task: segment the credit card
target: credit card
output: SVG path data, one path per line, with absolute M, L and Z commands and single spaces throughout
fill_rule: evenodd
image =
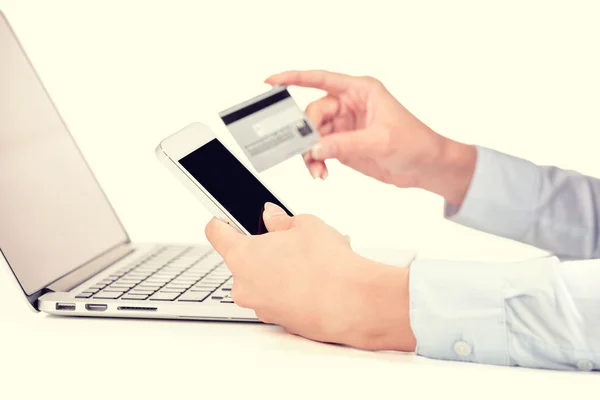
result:
M 320 135 L 306 115 L 298 106 L 285 86 L 275 86 L 269 91 L 220 112 L 219 116 L 256 170 L 261 172 L 278 164 L 294 156 L 307 152 L 319 141 Z

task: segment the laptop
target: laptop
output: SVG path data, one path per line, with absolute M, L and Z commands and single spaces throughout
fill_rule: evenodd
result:
M 56 315 L 105 317 L 216 320 L 259 322 L 254 311 L 237 306 L 231 298 L 232 277 L 221 257 L 208 245 L 193 246 L 132 243 L 128 235 L 40 80 L 6 18 L 0 10 L 0 264 L 4 260 L 32 310 Z M 415 256 L 414 252 L 372 247 L 354 250 L 366 258 L 393 265 L 408 265 Z
M 32 309 L 50 314 L 82 316 L 258 321 L 254 312 L 237 306 L 231 299 L 232 277 L 222 259 L 210 246 L 140 245 L 131 242 L 127 233 L 98 183 L 25 53 L 4 14 L 0 12 L 0 252 Z

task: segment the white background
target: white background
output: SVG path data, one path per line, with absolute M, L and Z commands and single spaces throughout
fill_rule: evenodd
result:
M 487 2 L 475 1 L 363 2 L 351 7 L 348 1 L 317 2 L 243 1 L 221 2 L 185 1 L 0 1 L 4 9 L 78 143 L 134 240 L 170 240 L 188 242 L 204 240 L 203 229 L 210 216 L 155 160 L 153 150 L 160 140 L 193 120 L 208 123 L 223 140 L 236 146 L 215 113 L 268 88 L 262 81 L 271 74 L 290 68 L 321 68 L 348 73 L 372 75 L 382 80 L 398 99 L 435 130 L 456 140 L 488 146 L 539 162 L 600 175 L 595 146 L 600 130 L 600 94 L 599 9 L 595 1 L 523 1 Z M 262 178 L 298 212 L 314 213 L 351 236 L 356 243 L 373 243 L 459 257 L 469 257 L 472 246 L 489 248 L 491 258 L 522 250 L 521 246 L 487 237 L 442 220 L 442 201 L 435 196 L 415 190 L 400 190 L 374 181 L 332 163 L 328 182 L 314 182 L 298 157 L 263 173 Z M 302 107 L 322 93 L 299 88 L 292 93 Z
M 203 121 L 242 155 L 215 113 L 269 88 L 261 82 L 269 75 L 287 69 L 319 68 L 379 78 L 403 104 L 438 132 L 457 140 L 487 146 L 540 163 L 555 165 L 600 177 L 597 146 L 600 133 L 600 23 L 600 9 L 597 1 L 367 1 L 266 1 L 46 1 L 0 0 L 0 8 L 4 11 L 133 240 L 188 242 L 206 241 L 202 229 L 211 216 L 154 158 L 154 148 L 161 139 L 193 121 Z M 313 181 L 299 156 L 261 174 L 270 187 L 298 213 L 314 213 L 353 238 L 354 244 L 417 250 L 421 257 L 472 258 L 494 260 L 520 259 L 541 254 L 538 250 L 471 230 L 443 220 L 441 198 L 416 190 L 402 190 L 376 182 L 331 162 L 328 181 Z M 464 378 L 463 384 L 455 387 L 457 398 L 474 395 L 468 375 L 473 370 L 454 365 L 435 376 L 446 385 Z M 399 392 L 404 384 L 385 355 L 375 364 L 356 364 L 356 371 L 378 367 L 380 380 L 396 377 Z M 568 380 L 529 372 L 527 383 L 534 377 L 556 395 Z M 108 357 L 120 365 L 125 355 L 114 356 L 106 346 L 102 354 L 92 353 L 73 363 L 78 368 L 99 357 Z M 293 88 L 292 93 L 302 108 L 322 94 L 318 91 Z M 199 379 L 216 360 L 196 355 Z M 212 328 L 198 330 L 185 325 L 183 335 L 210 334 Z M 44 319 L 27 319 L 30 329 L 44 329 Z M 425 380 L 412 379 L 411 394 L 428 385 Z M 0 313 L 26 313 L 21 305 L 14 310 L 3 302 Z M 146 326 L 166 334 L 171 325 L 158 323 Z M 21 344 L 14 350 L 46 358 Z M 497 379 L 524 373 L 502 370 Z M 87 326 L 110 330 L 99 321 Z M 124 340 L 140 340 L 123 330 Z M 227 379 L 227 369 L 221 360 L 222 377 Z M 2 273 L 2 290 L 10 290 Z M 249 355 L 259 360 L 266 356 L 258 352 Z M 185 369 L 183 378 L 197 376 Z M 417 371 L 423 361 L 412 361 Z M 105 380 L 98 381 L 102 388 L 109 388 Z M 118 331 L 104 330 L 109 338 Z M 50 354 L 60 358 L 59 348 Z M 261 383 L 268 392 L 268 379 Z M 77 321 L 68 325 L 77 330 Z M 236 362 L 231 353 L 226 359 Z

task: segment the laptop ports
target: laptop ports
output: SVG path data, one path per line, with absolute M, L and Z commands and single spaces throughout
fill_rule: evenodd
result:
M 59 311 L 75 311 L 76 307 L 76 305 L 72 303 L 56 303 L 56 310 Z
M 86 310 L 91 311 L 99 312 L 107 310 L 107 305 L 105 304 L 86 304 L 85 306 Z

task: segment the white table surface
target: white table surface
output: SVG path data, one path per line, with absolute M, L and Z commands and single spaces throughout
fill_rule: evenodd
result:
M 105 399 L 204 398 L 209 395 L 219 398 L 327 398 L 450 398 L 454 399 L 497 398 L 569 398 L 576 394 L 599 393 L 600 377 L 596 374 L 548 371 L 490 366 L 432 360 L 410 354 L 390 352 L 369 352 L 310 341 L 284 333 L 280 328 L 263 324 L 56 317 L 31 312 L 10 280 L 4 264 L 0 273 L 0 351 L 0 399 L 65 398 L 70 399 Z

